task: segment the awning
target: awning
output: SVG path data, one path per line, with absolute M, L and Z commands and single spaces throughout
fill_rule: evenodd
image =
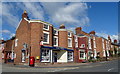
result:
M 63 50 L 70 51 L 74 51 L 74 50 L 61 47 L 54 47 L 44 46 L 40 46 L 43 48 L 47 48 L 57 50 Z

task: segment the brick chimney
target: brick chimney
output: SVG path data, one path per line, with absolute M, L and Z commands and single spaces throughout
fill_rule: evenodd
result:
M 25 18 L 29 19 L 28 18 L 28 15 L 26 10 L 25 9 L 22 15 L 22 19 Z
M 112 41 L 111 40 L 110 35 L 108 35 L 108 40 Z
M 89 34 L 95 35 L 95 31 L 91 31 Z
M 65 29 L 65 25 L 63 24 L 61 24 L 59 28 L 60 29 Z
M 115 38 L 114 43 L 117 43 L 117 40 Z
M 76 31 L 76 35 L 81 34 L 82 28 L 80 27 L 78 27 L 74 30 Z

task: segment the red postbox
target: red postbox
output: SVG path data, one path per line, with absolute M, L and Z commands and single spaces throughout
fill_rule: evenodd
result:
M 29 60 L 29 66 L 30 66 L 34 67 L 35 59 L 34 57 L 30 57 Z

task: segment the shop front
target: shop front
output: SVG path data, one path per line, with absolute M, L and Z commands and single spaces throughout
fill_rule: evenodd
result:
M 73 50 L 72 49 L 68 49 L 59 47 L 54 47 L 42 46 L 41 49 L 41 57 L 40 61 L 42 62 L 46 62 L 47 64 L 47 62 L 49 63 L 58 62 L 56 63 L 61 62 L 73 62 Z

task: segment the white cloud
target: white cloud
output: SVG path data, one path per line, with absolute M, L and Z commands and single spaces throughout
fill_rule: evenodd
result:
M 2 5 L 2 13 L 0 13 L 1 14 L 3 18 L 2 23 L 3 21 L 2 25 L 5 25 L 3 24 L 4 22 L 11 26 L 16 28 L 21 18 L 22 12 L 25 10 L 27 10 L 28 14 L 31 20 L 32 19 L 37 19 L 41 20 L 46 21 L 47 18 L 47 22 L 51 22 L 49 23 L 59 26 L 61 24 L 65 24 L 68 28 L 69 29 L 70 27 L 72 31 L 75 27 L 82 26 L 83 26 L 89 23 L 89 18 L 87 16 L 87 11 L 88 7 L 86 3 L 71 2 L 67 3 L 69 2 L 14 2 L 16 3 L 8 2 L 9 3 L 4 2 Z
M 25 3 L 27 2 L 23 2 L 23 5 L 26 7 L 22 8 L 22 9 L 26 8 L 24 9 L 28 11 L 28 15 L 29 13 L 31 17 L 35 19 L 45 20 L 44 19 L 44 12 L 39 4 L 40 3 L 34 3 L 30 2 L 32 3 L 29 2 Z
M 14 37 L 15 35 L 16 34 L 12 33 L 10 34 L 10 38 Z
M 73 25 L 76 27 L 77 26 L 81 26 L 85 25 L 89 23 L 89 18 L 87 16 L 87 11 L 86 11 L 88 8 L 86 3 L 82 3 L 78 2 L 80 3 L 70 3 L 66 5 L 66 3 L 42 3 L 43 6 L 47 14 L 49 14 L 50 18 L 50 20 L 51 20 L 55 23 L 60 24 L 65 23 L 66 26 L 66 24 Z
M 97 33 L 95 34 L 101 37 L 105 37 L 104 38 L 108 39 L 108 36 L 109 34 L 102 32 L 104 33 Z M 118 40 L 118 35 L 110 35 L 111 40 L 114 41 L 115 39 Z
M 10 34 L 11 32 L 8 30 L 2 30 L 1 33 L 6 33 Z
M 10 25 L 14 27 L 17 27 L 17 25 L 19 21 L 18 15 L 14 15 L 14 14 L 11 10 L 15 9 L 14 8 L 14 6 L 9 4 L 2 4 L 2 14 L 3 20 L 2 21 L 3 23 L 6 22 Z M 2 23 L 2 25 L 3 25 L 3 24 Z

